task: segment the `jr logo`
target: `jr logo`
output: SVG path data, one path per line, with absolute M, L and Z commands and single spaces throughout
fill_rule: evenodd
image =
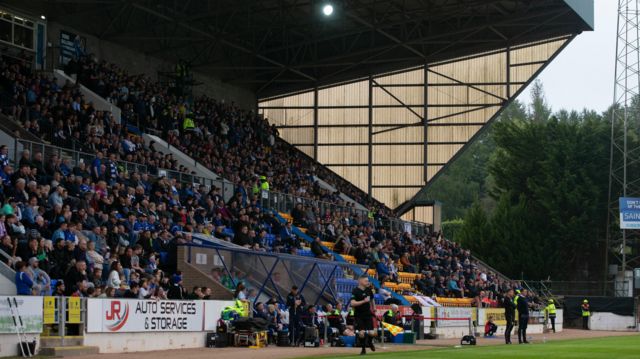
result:
M 115 300 L 110 302 L 110 307 L 105 312 L 105 317 L 106 321 L 112 323 L 105 323 L 106 328 L 110 331 L 115 332 L 120 330 L 126 323 L 128 318 L 129 312 L 129 305 L 125 300 L 124 309 L 121 305 L 121 301 Z
M 120 308 L 121 304 L 120 301 L 112 301 L 111 304 L 110 312 L 108 311 L 107 310 L 105 318 L 108 320 L 114 320 L 115 318 L 120 319 Z

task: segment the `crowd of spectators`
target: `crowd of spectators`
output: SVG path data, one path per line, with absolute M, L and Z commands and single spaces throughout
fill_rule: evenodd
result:
M 4 113 L 21 124 L 24 129 L 53 145 L 63 147 L 90 154 L 102 153 L 106 157 L 113 157 L 113 160 L 133 162 L 147 165 L 149 173 L 156 173 L 159 168 L 186 172 L 186 168 L 177 164 L 171 155 L 155 150 L 153 144 L 147 146 L 141 137 L 129 132 L 122 124 L 117 122 L 109 112 L 96 110 L 91 103 L 86 102 L 78 87 L 71 83 L 59 84 L 53 77 L 40 73 L 31 73 L 24 62 L 4 58 L 0 58 L 0 85 L 2 97 L 1 107 Z
M 204 96 L 191 98 L 160 84 L 143 74 L 133 75 L 115 65 L 87 56 L 67 65 L 66 71 L 76 75 L 80 82 L 122 109 L 122 121 L 126 124 L 133 124 L 140 128 L 158 131 L 169 144 L 173 145 L 222 177 L 250 190 L 259 188 L 259 177 L 265 175 L 273 190 L 298 196 L 349 206 L 354 205 L 341 199 L 338 192 L 330 192 L 320 187 L 313 177 L 321 178 L 354 200 L 377 212 L 390 213 L 390 210 L 351 184 L 317 163 L 290 145 L 278 139 L 278 130 L 265 119 L 251 111 L 241 109 L 232 102 L 228 103 Z
M 181 243 L 191 243 L 194 233 L 211 234 L 230 240 L 235 231 L 234 241 L 261 250 L 268 250 L 263 238 L 266 231 L 279 231 L 279 223 L 273 216 L 261 210 L 254 196 L 250 197 L 245 205 L 240 204 L 242 196 L 240 192 L 228 202 L 223 201 L 219 188 L 196 187 L 163 177 L 152 179 L 147 174 L 119 172 L 112 177 L 104 167 L 107 160 L 97 155 L 89 167 L 81 163 L 64 172 L 57 166 L 46 167 L 38 176 L 37 152 L 33 157 L 26 151 L 22 154 L 18 170 L 14 171 L 7 155 L 7 146 L 0 147 L 0 204 L 0 247 L 8 256 L 1 259 L 20 273 L 17 277 L 20 294 L 42 294 L 58 288 L 52 288 L 53 279 L 66 295 L 88 295 L 131 296 L 131 290 L 143 297 L 187 298 L 187 293 L 172 287 L 181 283 L 181 276 L 176 271 L 176 246 Z M 282 247 L 294 252 L 300 243 L 291 238 Z M 206 293 L 206 288 L 192 292 L 199 297 L 198 291 Z
M 315 177 L 323 178 L 356 201 L 381 214 L 389 214 L 389 209 L 370 198 L 354 186 L 308 158 L 300 151 L 278 139 L 277 129 L 266 120 L 250 111 L 243 110 L 233 104 L 204 97 L 193 99 L 180 96 L 143 75 L 132 75 L 112 64 L 94 61 L 91 57 L 84 57 L 69 64 L 66 71 L 77 77 L 79 81 L 122 109 L 121 122 L 116 121 L 109 112 L 95 110 L 91 104 L 85 101 L 77 86 L 72 83 L 59 84 L 53 77 L 29 71 L 26 62 L 2 60 L 0 64 L 0 83 L 3 95 L 3 112 L 21 123 L 26 130 L 52 144 L 92 154 L 100 152 L 106 157 L 144 164 L 148 173 L 156 174 L 159 168 L 187 172 L 170 154 L 164 154 L 156 149 L 153 143 L 146 145 L 141 137 L 129 131 L 128 123 L 147 131 L 156 130 L 162 133 L 167 142 L 194 158 L 219 175 L 235 183 L 246 191 L 256 192 L 260 187 L 260 177 L 265 176 L 272 190 L 346 206 L 354 206 L 353 202 L 344 201 L 337 192 L 331 192 L 318 185 Z
M 315 243 L 332 242 L 334 252 L 355 257 L 357 263 L 376 270 L 377 277 L 382 282 L 400 282 L 398 272 L 405 272 L 419 274 L 413 284 L 413 292 L 418 292 L 426 296 L 466 298 L 479 298 L 486 302 L 495 300 L 509 288 L 518 287 L 518 283 L 504 280 L 491 271 L 484 269 L 473 259 L 469 250 L 462 249 L 458 243 L 447 240 L 438 231 L 419 236 L 413 235 L 407 232 L 395 232 L 378 224 L 376 220 L 341 211 L 327 212 L 321 217 L 316 209 L 299 204 L 290 212 L 294 225 L 308 229 L 306 234 L 316 239 Z M 323 258 L 327 256 L 327 249 L 311 246 L 316 257 Z
M 175 298 L 208 297 L 210 289 L 197 287 L 189 294 L 180 286 L 181 276 L 176 271 L 176 245 L 191 242 L 193 233 L 211 234 L 255 250 L 294 253 L 302 247 L 290 224 L 284 225 L 258 205 L 262 181 L 267 180 L 273 190 L 342 205 L 343 210 L 320 212 L 317 207 L 299 205 L 292 211 L 293 225 L 304 228 L 313 239 L 311 250 L 317 258 L 333 258 L 320 241 L 334 242 L 334 252 L 355 256 L 358 263 L 374 268 L 380 281 L 399 281 L 398 272 L 420 273 L 412 290 L 427 296 L 477 298 L 480 302 L 489 303 L 515 284 L 501 279 L 490 271 L 481 270 L 468 251 L 434 233 L 419 236 L 387 230 L 378 220 L 389 211 L 349 186 L 348 196 L 374 208 L 375 216 L 368 216 L 351 210 L 339 196 L 320 187 L 313 177 L 334 178 L 328 172 L 292 147 L 277 139 L 277 129 L 266 120 L 233 104 L 204 97 L 193 99 L 180 96 L 143 75 L 131 75 L 114 65 L 86 57 L 72 63 L 68 69 L 80 82 L 123 109 L 120 124 L 107 112 L 97 111 L 85 101 L 74 83 L 61 85 L 47 76 L 29 72 L 24 64 L 2 60 L 0 64 L 0 84 L 3 93 L 2 110 L 35 135 L 57 145 L 95 154 L 93 162 L 72 164 L 67 160 L 24 151 L 14 168 L 9 162 L 6 145 L 0 149 L 0 202 L 0 248 L 11 256 L 4 260 L 17 270 L 23 292 L 41 294 L 50 291 L 69 295 L 163 297 Z M 165 168 L 184 171 L 171 156 L 157 151 L 127 129 L 128 124 L 159 131 L 167 141 L 222 176 L 237 184 L 232 200 L 224 201 L 219 188 L 179 183 L 164 177 L 153 179 L 146 173 L 130 173 L 118 166 L 118 159 L 142 163 L 152 169 Z

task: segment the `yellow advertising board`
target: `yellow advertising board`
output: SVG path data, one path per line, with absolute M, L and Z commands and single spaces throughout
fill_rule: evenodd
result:
M 484 325 L 489 318 L 492 317 L 496 325 L 505 325 L 507 324 L 505 316 L 505 308 L 485 308 L 480 310 L 480 316 L 478 319 L 480 320 L 479 325 Z
M 66 322 L 73 324 L 77 324 L 81 323 L 81 297 L 71 297 L 67 299 L 68 307 L 68 321 Z
M 56 298 L 51 296 L 44 296 L 43 299 L 43 324 L 55 324 L 56 320 L 56 307 L 55 309 Z

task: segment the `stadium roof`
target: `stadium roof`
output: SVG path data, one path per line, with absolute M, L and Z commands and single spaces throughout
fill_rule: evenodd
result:
M 438 61 L 593 29 L 593 0 L 263 0 L 257 1 L 231 0 L 8 0 L 3 3 L 38 14 L 45 14 L 49 20 L 59 22 L 104 39 L 118 43 L 170 61 L 185 59 L 197 70 L 252 89 L 260 98 L 334 83 Z M 324 16 L 320 8 L 328 3 L 334 4 L 335 10 L 333 16 Z

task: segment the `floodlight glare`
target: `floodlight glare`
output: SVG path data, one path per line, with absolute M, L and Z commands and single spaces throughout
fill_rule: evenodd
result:
M 46 16 L 45 15 L 41 15 L 40 17 L 42 20 L 46 20 Z
M 330 4 L 328 4 L 324 6 L 322 10 L 324 15 L 327 16 L 329 16 L 333 14 L 334 9 L 332 5 Z

